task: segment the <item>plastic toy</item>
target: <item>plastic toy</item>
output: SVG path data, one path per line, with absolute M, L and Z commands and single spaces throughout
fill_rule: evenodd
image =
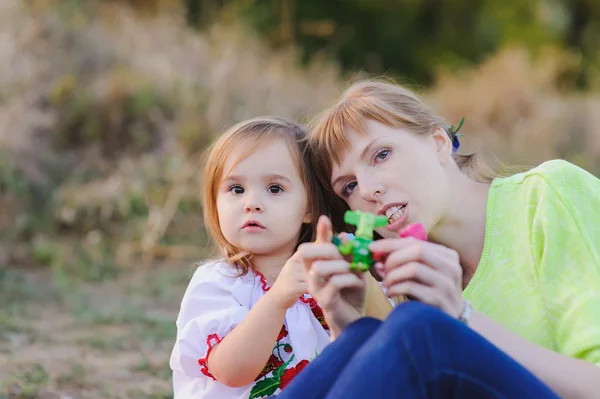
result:
M 373 240 L 373 232 L 376 227 L 383 227 L 387 225 L 388 221 L 385 216 L 377 216 L 372 214 L 359 211 L 347 211 L 344 216 L 344 221 L 349 224 L 356 225 L 357 227 L 356 235 L 348 234 L 349 240 L 343 244 L 338 237 L 333 237 L 333 242 L 339 249 L 341 254 L 345 256 L 352 254 L 352 261 L 349 269 L 354 270 L 367 271 L 376 261 L 384 261 L 384 254 L 374 254 L 368 249 L 369 245 Z M 418 223 L 408 225 L 399 232 L 399 238 L 413 237 L 419 240 L 427 241 L 427 234 L 423 226 Z
M 338 247 L 341 254 L 345 256 L 352 254 L 352 261 L 350 264 L 350 270 L 367 271 L 375 262 L 371 252 L 368 248 L 373 239 L 373 233 L 375 228 L 380 227 L 385 227 L 388 223 L 388 219 L 384 216 L 377 216 L 373 214 L 359 211 L 347 211 L 344 216 L 344 221 L 349 224 L 357 226 L 355 236 L 351 237 L 349 241 L 342 244 L 338 237 L 334 237 L 333 241 Z
M 425 229 L 422 225 L 418 223 L 414 223 L 407 226 L 399 232 L 399 237 L 402 238 L 411 237 L 415 238 L 419 240 L 426 241 L 428 240 L 427 235 Z

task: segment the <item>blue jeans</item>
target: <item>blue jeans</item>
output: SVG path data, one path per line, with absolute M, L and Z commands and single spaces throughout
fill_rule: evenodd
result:
M 430 306 L 415 302 L 410 302 L 398 306 L 384 322 L 371 318 L 363 318 L 348 326 L 337 339 L 318 356 L 278 395 L 278 399 L 300 398 L 304 399 L 319 398 L 473 398 L 481 399 L 492 398 L 559 398 L 551 390 L 527 370 L 463 323 Z

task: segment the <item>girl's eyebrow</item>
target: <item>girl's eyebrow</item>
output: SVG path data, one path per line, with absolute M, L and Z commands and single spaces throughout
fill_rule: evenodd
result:
M 244 180 L 244 176 L 236 175 L 229 175 L 222 181 L 239 181 Z
M 278 174 L 271 174 L 264 177 L 265 180 L 282 180 L 291 183 L 291 179 L 288 178 L 288 177 Z
M 283 175 L 277 174 L 271 174 L 263 176 L 263 180 L 267 181 L 278 180 L 286 181 L 291 183 L 291 179 Z M 229 175 L 222 181 L 227 182 L 238 181 L 242 181 L 246 179 L 246 176 L 242 175 Z

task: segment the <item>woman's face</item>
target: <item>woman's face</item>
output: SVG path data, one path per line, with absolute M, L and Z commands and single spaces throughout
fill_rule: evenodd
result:
M 364 211 L 388 217 L 388 226 L 375 230 L 382 236 L 388 238 L 397 237 L 400 229 L 410 223 L 419 222 L 429 231 L 442 220 L 449 210 L 448 205 L 449 183 L 445 168 L 447 162 L 451 160 L 452 148 L 450 140 L 443 130 L 439 129 L 430 135 L 417 135 L 407 130 L 392 128 L 377 122 L 368 120 L 366 134 L 360 134 L 354 131 L 347 131 L 347 137 L 352 146 L 342 157 L 341 165 L 334 164 L 331 179 L 332 186 L 337 195 L 344 199 L 351 209 Z

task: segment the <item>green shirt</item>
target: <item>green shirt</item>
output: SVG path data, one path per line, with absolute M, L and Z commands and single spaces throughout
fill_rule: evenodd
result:
M 484 247 L 479 267 L 464 292 L 464 297 L 472 302 L 473 307 L 512 331 L 531 341 L 554 351 L 600 365 L 600 180 L 582 169 L 565 161 L 555 160 L 545 163 L 529 171 L 493 181 L 489 192 Z

